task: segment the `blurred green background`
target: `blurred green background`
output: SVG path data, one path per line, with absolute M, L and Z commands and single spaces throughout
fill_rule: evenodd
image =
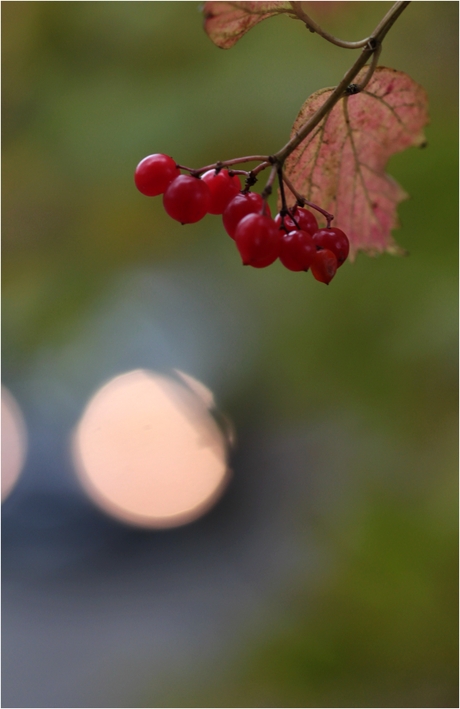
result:
M 133 700 L 140 706 L 454 707 L 458 706 L 457 489 L 458 2 L 417 2 L 410 5 L 386 38 L 380 63 L 407 72 L 429 92 L 431 119 L 426 150 L 412 149 L 393 158 L 388 170 L 412 197 L 398 208 L 402 226 L 394 237 L 411 254 L 407 258 L 359 256 L 354 265 L 346 264 L 329 288 L 277 264 L 261 271 L 240 268 L 239 256 L 216 216 L 183 228 L 165 215 L 160 198 L 147 199 L 134 190 L 133 171 L 140 158 L 155 151 L 170 154 L 180 163 L 198 167 L 220 159 L 276 151 L 285 143 L 298 109 L 310 93 L 340 80 L 355 55 L 331 45 L 284 16 L 259 24 L 230 51 L 218 50 L 205 35 L 196 2 L 2 2 L 3 176 L 3 379 L 21 403 L 20 382 L 38 356 L 67 349 L 121 275 L 134 269 L 177 268 L 203 284 L 202 299 L 213 303 L 220 320 L 230 319 L 243 340 L 251 343 L 251 356 L 234 366 L 216 394 L 240 433 L 290 431 L 308 422 L 319 470 L 346 470 L 346 481 L 337 500 L 333 489 L 320 507 L 300 499 L 295 510 L 299 546 L 312 537 L 322 559 L 316 572 L 300 573 L 273 596 L 263 618 L 237 632 L 230 645 L 188 673 L 170 663 L 161 691 L 145 682 Z M 388 2 L 310 3 L 312 16 L 337 36 L 355 40 L 369 33 L 390 6 Z M 78 351 L 70 366 L 79 368 Z

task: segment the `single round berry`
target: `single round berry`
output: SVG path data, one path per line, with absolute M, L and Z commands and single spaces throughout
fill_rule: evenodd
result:
M 239 177 L 236 175 L 231 176 L 227 170 L 222 170 L 218 171 L 213 169 L 207 172 L 202 176 L 202 180 L 208 185 L 211 195 L 211 203 L 209 209 L 209 213 L 214 214 L 222 214 L 230 201 L 241 191 L 241 185 Z
M 200 178 L 182 174 L 170 183 L 163 196 L 163 204 L 165 209 L 169 216 L 183 224 L 190 223 L 194 223 L 200 220 L 207 214 L 211 198 L 208 186 Z
M 306 209 L 298 206 L 296 206 L 289 210 L 290 214 L 284 216 L 284 230 L 282 224 L 283 224 L 281 214 L 276 214 L 275 221 L 281 230 L 289 232 L 293 230 L 301 230 L 312 234 L 318 230 L 318 224 L 314 215 Z
M 263 268 L 271 264 L 278 258 L 280 249 L 280 233 L 273 219 L 265 215 L 252 213 L 246 216 L 241 220 L 236 230 L 235 237 L 235 241 L 243 261 L 243 265 L 250 265 L 257 268 Z
M 327 249 L 333 252 L 337 258 L 338 266 L 339 267 L 344 263 L 348 256 L 349 252 L 349 240 L 343 231 L 337 228 L 332 227 L 318 230 L 317 232 L 313 234 L 313 239 L 317 247 L 321 249 Z
M 243 218 L 250 214 L 261 213 L 263 209 L 266 216 L 271 217 L 270 209 L 266 202 L 264 207 L 264 202 L 260 194 L 252 192 L 241 192 L 232 199 L 227 206 L 223 214 L 223 221 L 224 227 L 231 238 L 235 238 L 235 233 L 239 223 Z
M 156 196 L 163 193 L 171 182 L 181 174 L 173 158 L 163 154 L 154 154 L 144 158 L 137 166 L 134 177 L 136 186 L 141 193 L 147 196 Z
M 328 285 L 335 275 L 338 267 L 337 259 L 334 253 L 328 249 L 320 249 L 322 250 L 317 250 L 311 264 L 311 271 L 315 279 Z
M 316 254 L 316 247 L 311 235 L 307 232 L 300 230 L 294 230 L 288 233 L 281 232 L 280 253 L 279 257 L 284 266 L 292 271 L 307 271 L 311 265 L 312 261 Z

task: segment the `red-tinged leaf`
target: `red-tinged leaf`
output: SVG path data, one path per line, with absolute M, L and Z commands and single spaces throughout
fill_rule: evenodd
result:
M 229 49 L 245 34 L 253 27 L 263 20 L 278 14 L 286 14 L 296 17 L 289 2 L 228 2 L 218 1 L 216 2 L 205 2 L 203 7 L 204 17 L 204 29 L 212 41 L 220 48 Z
M 428 123 L 428 102 L 425 90 L 404 73 L 383 67 L 378 67 L 364 92 L 342 98 L 325 118 L 286 160 L 285 171 L 297 191 L 307 199 L 335 215 L 334 225 L 343 230 L 350 240 L 350 252 L 352 259 L 360 249 L 372 255 L 386 251 L 392 253 L 404 253 L 393 240 L 391 230 L 398 226 L 396 210 L 398 204 L 409 196 L 384 170 L 390 156 L 411 146 L 423 146 L 425 142 L 423 127 Z M 313 94 L 304 104 L 294 124 L 291 136 L 295 134 L 325 101 L 333 89 L 323 89 Z M 295 198 L 288 192 L 288 205 L 295 204 Z M 356 79 L 357 84 L 368 69 L 363 69 Z

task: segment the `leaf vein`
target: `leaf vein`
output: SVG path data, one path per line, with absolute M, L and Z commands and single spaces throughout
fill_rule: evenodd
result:
M 363 91 L 363 94 L 367 95 L 375 99 L 389 110 L 398 122 L 406 132 L 410 133 L 412 132 L 403 121 L 394 108 L 380 97 L 367 91 Z M 421 104 L 415 103 L 410 104 L 402 104 L 397 108 L 404 107 L 409 107 L 418 106 Z
M 366 186 L 362 172 L 360 168 L 360 164 L 357 152 L 352 133 L 351 126 L 350 118 L 348 112 L 348 106 L 346 101 L 344 101 L 344 116 L 347 129 L 355 162 L 356 171 L 360 179 L 363 191 L 371 216 L 382 226 L 381 222 L 376 218 L 372 208 L 372 202 Z

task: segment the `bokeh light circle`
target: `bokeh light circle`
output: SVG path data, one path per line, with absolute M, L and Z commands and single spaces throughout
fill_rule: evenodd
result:
M 26 456 L 27 448 L 27 439 L 26 426 L 19 406 L 10 392 L 2 384 L 1 391 L 1 495 L 2 502 L 8 497 L 15 485 L 19 477 L 23 467 Z
M 74 463 L 80 480 L 89 495 L 104 511 L 125 522 L 149 528 L 159 528 L 179 526 L 192 521 L 206 512 L 220 496 L 228 481 L 227 448 L 226 439 L 212 417 L 202 397 L 190 388 L 168 377 L 145 370 L 135 370 L 116 377 L 100 388 L 89 402 L 75 430 L 72 445 Z

